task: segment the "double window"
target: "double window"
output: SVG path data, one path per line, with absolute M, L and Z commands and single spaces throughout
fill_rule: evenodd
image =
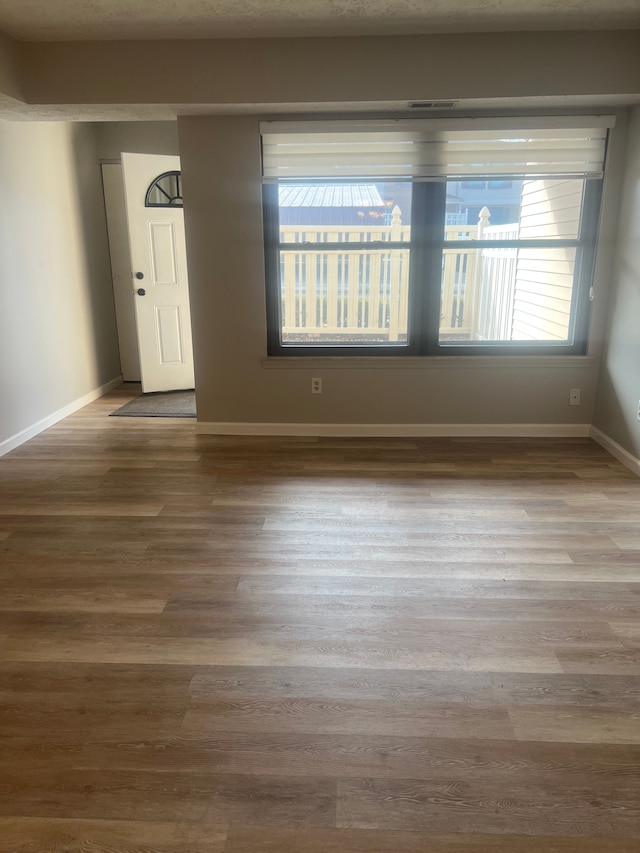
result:
M 521 119 L 518 125 L 506 120 L 262 123 L 269 353 L 275 355 L 579 354 L 585 352 L 591 282 L 609 118 L 589 117 Z

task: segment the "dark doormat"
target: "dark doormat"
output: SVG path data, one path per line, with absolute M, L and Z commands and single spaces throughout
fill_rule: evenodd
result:
M 158 417 L 181 418 L 196 418 L 196 412 L 195 391 L 173 391 L 143 394 L 111 413 L 111 416 L 124 417 Z

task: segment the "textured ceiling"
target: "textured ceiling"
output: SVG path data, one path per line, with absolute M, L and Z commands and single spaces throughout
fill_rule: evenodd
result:
M 379 34 L 529 30 L 640 28 L 640 0 L 0 0 L 0 29 L 17 39 L 31 41 L 243 37 Z

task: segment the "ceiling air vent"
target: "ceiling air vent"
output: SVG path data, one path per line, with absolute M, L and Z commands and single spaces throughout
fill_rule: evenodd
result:
M 409 107 L 410 110 L 428 110 L 451 109 L 457 105 L 457 101 L 438 100 L 436 101 L 422 101 L 410 102 Z

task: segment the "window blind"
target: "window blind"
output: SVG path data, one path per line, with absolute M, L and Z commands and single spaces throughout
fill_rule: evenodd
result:
M 268 122 L 261 123 L 263 154 L 263 175 L 265 180 L 362 178 L 393 179 L 405 177 L 421 180 L 448 178 L 470 178 L 567 177 L 600 178 L 603 173 L 608 128 L 614 125 L 612 116 L 572 116 L 498 119 Z

